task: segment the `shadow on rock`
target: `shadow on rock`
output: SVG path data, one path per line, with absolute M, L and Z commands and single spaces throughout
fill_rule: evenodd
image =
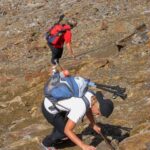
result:
M 98 123 L 99 126 L 101 126 L 102 134 L 105 136 L 109 143 L 112 143 L 110 144 L 114 145 L 114 140 L 116 145 L 116 142 L 118 146 L 119 142 L 120 142 L 126 138 L 129 137 L 131 128 L 118 126 L 108 124 L 104 124 Z M 91 141 L 91 145 L 98 146 L 104 139 L 102 138 L 100 134 L 98 134 L 95 132 L 89 127 L 88 127 L 82 132 L 82 136 L 88 137 L 88 135 L 89 135 L 93 136 L 93 139 Z

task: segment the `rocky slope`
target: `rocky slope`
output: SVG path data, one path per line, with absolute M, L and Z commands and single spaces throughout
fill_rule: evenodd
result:
M 120 85 L 127 88 L 128 98 L 124 101 L 118 97 L 117 99 L 113 100 L 115 107 L 113 114 L 107 119 L 102 117 L 96 118 L 98 123 L 101 123 L 102 128 L 110 141 L 117 149 L 126 150 L 150 150 L 150 92 L 150 38 L 150 0 L 129 0 L 116 0 L 112 1 L 96 0 L 40 0 L 33 1 L 29 0 L 7 0 L 0 0 L 0 59 L 0 112 L 0 150 L 35 150 L 39 149 L 39 142 L 52 128 L 44 119 L 40 111 L 40 107 L 43 97 L 43 86 L 48 77 L 50 65 L 50 52 L 47 46 L 44 38 L 44 34 L 47 28 L 57 21 L 60 14 L 64 13 L 78 19 L 78 24 L 77 28 L 73 30 L 73 47 L 76 57 L 76 61 L 68 57 L 66 50 L 61 62 L 62 65 L 70 70 L 72 74 L 79 74 L 100 83 L 115 85 Z M 108 147 L 100 136 L 96 135 L 88 128 L 85 120 L 76 130 L 77 133 L 82 134 L 85 142 L 94 144 L 99 149 L 107 150 Z M 134 32 L 136 27 L 145 22 L 146 28 L 142 31 L 138 32 L 125 41 L 123 48 L 119 52 L 115 42 Z M 60 146 L 60 149 L 80 149 L 71 143 L 67 143 Z M 110 93 L 103 91 L 104 96 L 109 99 L 113 99 Z

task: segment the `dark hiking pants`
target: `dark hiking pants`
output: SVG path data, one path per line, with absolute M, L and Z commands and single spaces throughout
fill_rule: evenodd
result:
M 55 48 L 53 45 L 49 44 L 48 45 L 52 52 L 51 63 L 54 65 L 56 65 L 56 61 L 55 63 L 56 60 L 58 64 L 59 62 L 59 60 L 62 56 L 63 52 L 63 48 Z
M 51 134 L 46 136 L 43 140 L 42 143 L 47 147 L 52 146 L 59 140 L 67 136 L 64 134 L 64 130 L 66 123 L 67 119 L 66 121 L 66 112 L 62 112 L 54 115 L 55 114 L 50 114 L 45 108 L 43 103 L 42 105 L 42 112 L 44 116 L 47 120 L 48 122 L 54 126 L 54 128 Z

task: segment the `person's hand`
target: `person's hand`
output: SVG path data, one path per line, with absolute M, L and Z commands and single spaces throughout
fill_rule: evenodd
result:
M 90 145 L 85 144 L 82 146 L 82 150 L 96 150 L 96 148 L 95 147 Z
M 74 56 L 73 52 L 68 52 L 67 55 L 70 59 L 71 58 L 75 59 L 75 54 Z
M 93 126 L 93 130 L 97 133 L 99 134 L 101 132 L 101 128 L 95 124 Z

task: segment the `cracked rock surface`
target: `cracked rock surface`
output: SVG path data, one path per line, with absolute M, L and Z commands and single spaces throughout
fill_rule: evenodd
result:
M 48 124 L 42 115 L 40 109 L 43 98 L 43 87 L 49 75 L 51 53 L 44 38 L 47 28 L 57 21 L 59 16 L 63 13 L 78 19 L 78 25 L 73 31 L 73 35 L 72 46 L 75 52 L 76 59 L 74 60 L 68 56 L 65 48 L 64 54 L 61 60 L 61 65 L 70 70 L 71 74 L 78 74 L 101 84 L 119 85 L 126 88 L 126 92 L 128 96 L 125 101 L 120 98 L 112 99 L 112 94 L 102 91 L 105 98 L 113 101 L 115 108 L 112 114 L 109 118 L 99 117 L 96 118 L 97 123 L 100 124 L 105 135 L 110 142 L 116 149 L 125 150 L 150 150 L 150 17 L 150 0 L 120 0 L 106 0 L 71 0 L 12 0 L 1 0 L 0 3 L 0 91 L 0 150 L 40 150 L 39 144 L 42 138 L 52 130 L 52 126 Z M 82 135 L 82 139 L 87 143 L 91 143 L 96 146 L 98 150 L 105 150 L 109 149 L 101 136 L 95 134 L 88 126 L 88 122 L 85 117 L 85 121 L 76 128 L 76 133 Z M 146 23 L 146 30 L 134 35 L 126 41 L 124 46 L 119 52 L 115 42 L 133 33 L 138 25 Z M 78 147 L 68 141 L 62 145 L 58 145 L 59 149 L 70 150 L 78 150 Z

